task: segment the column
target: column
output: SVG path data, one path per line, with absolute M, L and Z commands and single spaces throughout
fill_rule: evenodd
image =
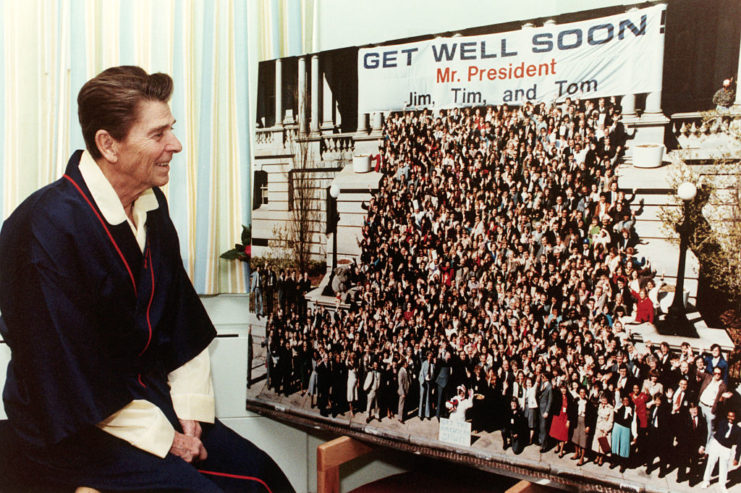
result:
M 646 104 L 645 113 L 662 113 L 661 103 L 662 91 L 660 90 L 649 93 L 646 98 Z
M 662 114 L 661 100 L 662 98 L 662 89 L 647 94 L 645 112 L 647 114 Z M 663 69 L 664 57 L 665 35 L 661 35 L 659 39 L 661 58 L 659 61 L 659 68 L 660 72 L 659 76 L 659 80 L 663 80 Z M 635 7 L 633 7 L 627 11 L 632 12 L 639 10 Z M 665 9 L 667 4 L 662 4 Z
M 314 53 L 311 57 L 311 100 L 310 105 L 311 109 L 310 122 L 310 128 L 311 132 L 315 133 L 319 131 L 319 86 L 320 82 L 319 73 L 319 55 Z
M 622 97 L 621 101 L 622 115 L 635 115 L 635 104 L 636 98 L 635 94 L 627 94 Z
M 321 95 L 322 101 L 322 119 L 321 128 L 324 130 L 333 130 L 335 125 L 334 112 L 334 97 L 329 82 L 329 75 L 332 69 L 331 58 L 325 56 L 322 62 L 323 68 L 321 77 L 322 83 L 322 91 Z
M 380 131 L 382 127 L 382 121 L 383 117 L 382 112 L 373 112 L 371 115 L 371 131 L 376 132 L 380 132 Z
M 357 119 L 357 132 L 367 132 L 367 126 L 368 114 L 363 112 L 358 111 Z
M 298 76 L 297 93 L 299 132 L 303 134 L 307 133 L 306 110 L 306 57 L 301 55 L 298 59 Z
M 281 126 L 283 123 L 283 117 L 282 96 L 283 92 L 282 83 L 282 60 L 279 58 L 275 60 L 275 126 Z

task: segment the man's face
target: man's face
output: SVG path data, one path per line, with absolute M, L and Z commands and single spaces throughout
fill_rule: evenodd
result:
M 727 418 L 729 423 L 733 424 L 735 421 L 736 415 L 734 411 L 729 411 L 727 414 Z
M 174 119 L 167 104 L 160 101 L 143 101 L 138 106 L 138 118 L 131 128 L 128 134 L 117 146 L 118 161 L 115 166 L 118 180 L 129 190 L 135 190 L 138 194 L 154 186 L 163 186 L 169 182 L 169 164 L 174 154 L 182 150 L 182 145 L 173 133 Z

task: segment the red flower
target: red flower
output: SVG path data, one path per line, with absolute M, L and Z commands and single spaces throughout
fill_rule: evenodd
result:
M 251 245 L 247 244 L 249 245 L 245 245 L 244 250 L 244 254 L 248 256 L 249 257 L 251 257 Z

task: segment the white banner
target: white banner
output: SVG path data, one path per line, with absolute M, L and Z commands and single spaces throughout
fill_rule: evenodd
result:
M 664 43 L 663 4 L 648 8 L 592 20 L 480 36 L 441 38 L 414 43 L 361 49 L 358 54 L 358 92 L 360 112 L 412 109 L 430 107 L 475 106 L 507 103 L 518 105 L 528 101 L 559 101 L 568 97 L 585 98 L 653 92 L 661 89 Z

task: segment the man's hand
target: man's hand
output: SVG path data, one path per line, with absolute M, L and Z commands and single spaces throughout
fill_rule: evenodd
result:
M 205 460 L 207 457 L 207 453 L 205 448 L 199 438 L 182 434 L 176 431 L 173 443 L 169 452 L 181 458 L 186 462 L 191 463 L 195 460 Z
M 178 419 L 182 427 L 184 435 L 200 439 L 202 432 L 202 430 L 199 422 L 194 420 L 186 420 Z

